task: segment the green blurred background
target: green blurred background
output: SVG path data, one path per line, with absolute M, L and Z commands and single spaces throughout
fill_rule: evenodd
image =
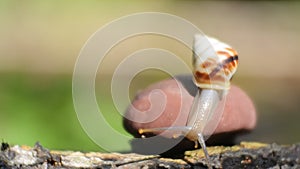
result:
M 233 82 L 245 90 L 254 101 L 258 112 L 258 124 L 256 129 L 250 134 L 238 138 L 238 140 L 247 140 L 267 142 L 275 142 L 285 144 L 299 142 L 300 138 L 299 130 L 300 110 L 299 106 L 300 96 L 300 47 L 300 3 L 296 1 L 195 1 L 178 1 L 174 0 L 158 1 L 135 1 L 59 0 L 0 0 L 0 139 L 13 144 L 23 144 L 32 145 L 38 140 L 45 146 L 52 149 L 68 149 L 86 151 L 101 151 L 102 149 L 90 140 L 81 127 L 77 119 L 72 100 L 72 75 L 75 63 L 80 50 L 89 37 L 103 25 L 122 16 L 138 12 L 164 12 L 176 15 L 190 21 L 200 28 L 206 34 L 217 37 L 233 46 L 238 50 L 240 58 L 240 66 Z M 124 42 L 110 52 L 111 57 L 123 58 L 135 50 L 144 47 L 159 47 L 171 50 L 188 63 L 190 62 L 189 52 L 173 41 L 164 37 L 149 36 L 142 38 L 137 37 Z M 107 61 L 105 68 L 98 73 L 96 87 L 97 99 L 102 100 L 101 110 L 109 122 L 116 130 L 125 133 L 122 127 L 121 118 L 116 111 L 111 100 L 109 87 L 111 75 L 114 67 Z M 168 77 L 165 73 L 157 71 L 146 71 L 139 74 L 132 82 L 129 93 L 132 98 L 134 93 L 152 83 Z

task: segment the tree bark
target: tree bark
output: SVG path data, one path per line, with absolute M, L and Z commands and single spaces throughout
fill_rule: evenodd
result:
M 24 168 L 28 169 L 33 168 L 51 168 L 55 169 L 62 168 L 140 168 L 159 168 L 163 169 L 174 168 L 207 168 L 203 153 L 201 149 L 192 151 L 186 151 L 182 159 L 165 158 L 158 155 L 142 155 L 131 153 L 127 154 L 115 153 L 102 153 L 92 152 L 86 153 L 70 151 L 52 151 L 45 148 L 38 143 L 33 147 L 15 145 L 11 147 L 6 143 L 2 143 L 0 155 L 0 168 Z M 212 165 L 215 168 L 229 169 L 252 168 L 264 168 L 275 169 L 300 168 L 300 144 L 287 145 L 267 144 L 251 142 L 243 142 L 239 145 L 228 147 L 220 146 L 208 147 L 208 150 L 211 157 Z

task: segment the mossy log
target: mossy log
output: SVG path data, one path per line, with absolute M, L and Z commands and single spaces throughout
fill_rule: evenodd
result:
M 115 153 L 105 153 L 91 152 L 87 153 L 70 151 L 52 151 L 43 147 L 38 143 L 33 147 L 14 145 L 16 146 L 10 146 L 6 143 L 2 143 L 0 157 L 0 168 L 54 168 L 52 169 L 61 168 L 163 168 L 207 168 L 202 150 L 186 151 L 184 157 L 180 159 L 165 158 L 158 155 L 142 155 L 131 153 L 127 154 Z M 300 168 L 300 144 L 287 145 L 267 144 L 251 142 L 243 142 L 239 145 L 229 147 L 217 146 L 207 148 L 211 156 L 212 164 L 214 168 L 232 169 L 249 168 L 266 168 L 275 169 Z

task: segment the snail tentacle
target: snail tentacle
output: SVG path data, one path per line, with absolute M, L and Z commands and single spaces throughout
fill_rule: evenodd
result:
M 212 169 L 211 163 L 208 151 L 207 150 L 204 138 L 202 134 L 200 132 L 198 135 L 198 139 L 201 146 L 203 150 L 205 157 L 207 161 L 207 167 L 210 169 Z

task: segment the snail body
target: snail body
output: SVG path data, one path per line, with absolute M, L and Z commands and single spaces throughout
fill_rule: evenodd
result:
M 202 133 L 207 123 L 211 118 L 214 114 L 219 103 L 223 100 L 227 93 L 230 87 L 230 81 L 233 75 L 236 71 L 238 62 L 238 57 L 237 52 L 228 45 L 215 39 L 210 37 L 206 37 L 202 35 L 195 35 L 194 39 L 193 54 L 193 75 L 194 84 L 199 88 L 193 102 L 188 118 L 187 125 L 191 128 L 191 132 L 190 132 L 185 136 L 189 139 L 196 142 L 197 140 L 197 133 Z M 209 43 L 206 43 L 208 39 Z M 211 49 L 210 45 L 213 47 Z
M 180 130 L 185 136 L 188 139 L 195 142 L 195 148 L 197 148 L 199 142 L 204 152 L 207 162 L 208 167 L 212 169 L 210 162 L 208 153 L 206 149 L 204 134 L 208 135 L 211 133 L 205 133 L 208 123 L 216 113 L 217 108 L 221 101 L 223 101 L 230 87 L 230 81 L 237 68 L 238 60 L 237 52 L 228 45 L 213 38 L 207 37 L 203 35 L 195 35 L 193 49 L 193 80 L 198 89 L 189 113 L 186 126 L 174 127 L 151 128 L 145 129 L 140 129 L 138 133 L 142 134 L 148 132 L 154 132 L 162 130 Z
M 192 141 L 194 141 L 197 148 L 197 141 L 200 143 L 206 157 L 209 168 L 212 168 L 210 164 L 209 155 L 207 151 L 203 134 L 206 126 L 216 112 L 216 109 L 219 104 L 221 100 L 223 100 L 228 91 L 230 87 L 230 81 L 233 75 L 236 71 L 238 62 L 238 57 L 237 52 L 228 45 L 213 38 L 208 38 L 208 40 L 211 44 L 213 48 L 211 49 L 209 45 L 205 45 L 207 40 L 205 36 L 199 35 L 195 35 L 194 43 L 193 50 L 194 48 L 193 59 L 193 70 L 194 84 L 199 88 L 193 102 L 188 118 L 187 125 L 190 129 L 190 130 L 185 137 Z

